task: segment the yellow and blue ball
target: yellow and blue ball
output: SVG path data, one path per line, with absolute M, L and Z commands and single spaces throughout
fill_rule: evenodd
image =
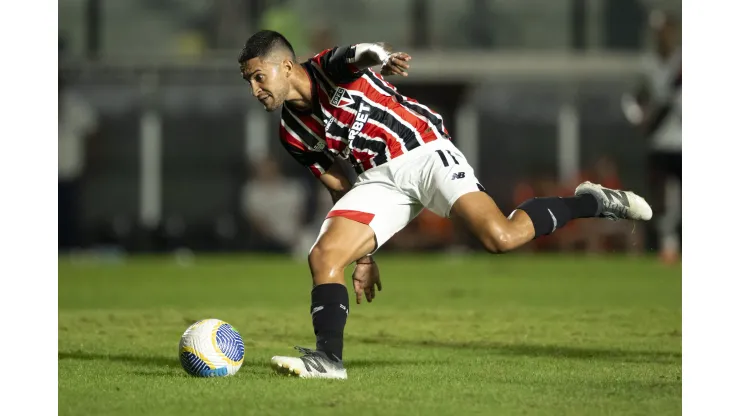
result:
M 179 345 L 179 354 L 181 365 L 188 374 L 199 377 L 222 377 L 234 375 L 241 367 L 244 357 L 244 343 L 239 333 L 229 323 L 216 319 L 206 319 L 197 322 L 187 328 L 181 338 Z

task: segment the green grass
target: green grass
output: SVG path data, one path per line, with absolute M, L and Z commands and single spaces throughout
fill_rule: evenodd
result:
M 280 415 L 284 414 L 359 415 L 676 415 L 681 413 L 681 268 L 664 267 L 652 259 L 533 256 L 508 255 L 467 257 L 379 257 L 384 289 L 372 304 L 351 305 L 345 341 L 345 362 L 350 377 L 347 381 L 303 380 L 272 375 L 268 361 L 273 354 L 293 354 L 292 345 L 314 347 L 309 308 L 310 281 L 305 264 L 284 258 L 232 257 L 197 258 L 193 266 L 179 266 L 169 258 L 138 258 L 122 264 L 74 264 L 62 260 L 59 264 L 59 415 Z M 234 378 L 200 379 L 187 376 L 178 363 L 177 347 L 181 333 L 194 321 L 212 316 L 233 324 L 245 338 L 246 361 Z

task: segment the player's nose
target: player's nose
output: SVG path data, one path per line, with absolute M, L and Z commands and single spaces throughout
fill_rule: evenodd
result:
M 257 86 L 254 86 L 256 85 L 250 83 L 250 86 L 253 97 L 256 97 L 260 94 L 258 93 L 262 90 Z

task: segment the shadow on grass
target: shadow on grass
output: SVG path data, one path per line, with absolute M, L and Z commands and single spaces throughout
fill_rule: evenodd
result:
M 441 364 L 444 362 L 426 359 L 422 360 L 410 360 L 406 359 L 390 360 L 359 359 L 358 359 L 347 359 L 344 364 L 347 369 L 361 368 L 395 367 L 414 366 L 421 364 L 427 365 L 430 364 Z
M 72 352 L 58 352 L 58 360 L 77 360 L 117 362 L 152 367 L 158 367 L 159 372 L 165 368 L 174 368 L 179 370 L 181 367 L 179 359 L 174 353 L 172 357 L 160 356 L 144 356 L 125 354 L 103 354 L 80 351 Z M 269 360 L 265 363 L 252 362 L 246 359 L 243 366 L 262 367 L 269 367 Z
M 400 347 L 425 348 L 446 348 L 451 349 L 474 350 L 505 356 L 545 357 L 571 359 L 609 361 L 616 362 L 639 363 L 680 364 L 682 356 L 681 352 L 636 350 L 587 348 L 557 345 L 547 345 L 477 341 L 478 342 L 463 342 L 432 340 L 407 340 L 388 338 L 372 338 L 364 337 L 351 340 L 367 344 L 371 344 Z
M 110 355 L 77 351 L 72 352 L 58 352 L 58 360 L 76 360 L 116 362 L 143 366 L 154 367 L 146 371 L 136 371 L 135 374 L 145 376 L 155 376 L 170 377 L 174 375 L 188 376 L 181 369 L 180 363 L 178 357 L 152 356 L 141 356 L 126 354 L 110 354 Z M 423 361 L 416 360 L 409 360 L 405 359 L 393 360 L 351 359 L 345 362 L 346 368 L 366 368 L 395 367 L 417 365 Z M 243 363 L 242 368 L 270 368 L 269 356 L 263 360 L 253 357 L 247 357 Z M 430 363 L 430 360 L 423 360 L 424 363 Z
M 58 352 L 58 360 L 77 360 L 107 362 L 115 362 L 135 365 L 139 368 L 131 373 L 139 376 L 156 377 L 190 377 L 182 368 L 177 356 L 172 357 L 158 356 L 144 356 L 125 354 L 103 354 L 80 351 L 72 352 Z M 269 359 L 265 362 L 259 362 L 246 360 L 241 368 L 270 368 Z M 139 367 L 148 367 L 145 371 Z
M 141 356 L 126 354 L 103 354 L 80 351 L 72 352 L 58 352 L 58 360 L 76 360 L 99 361 L 107 361 L 141 365 L 161 367 L 180 367 L 179 359 L 176 355 L 172 357 L 158 356 Z

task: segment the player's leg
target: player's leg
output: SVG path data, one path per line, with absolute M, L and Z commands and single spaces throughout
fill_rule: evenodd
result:
M 337 215 L 331 214 L 323 223 L 317 240 L 309 252 L 308 260 L 314 286 L 333 284 L 344 284 L 344 270 L 348 265 L 374 251 L 376 247 L 375 235 L 367 220 L 362 218 L 371 214 L 361 212 L 354 213 L 342 213 L 345 215 Z
M 681 203 L 680 189 L 681 169 L 681 154 L 677 152 L 655 152 L 650 155 L 651 181 L 654 197 L 661 203 L 657 213 L 657 227 L 660 256 L 663 261 L 670 264 L 675 262 L 679 259 L 680 240 L 678 232 L 681 219 L 680 207 Z
M 574 219 L 582 218 L 605 217 L 613 219 L 624 218 L 646 220 L 651 218 L 652 212 L 645 200 L 631 192 L 612 190 L 587 182 L 580 184 L 574 197 L 553 197 L 533 198 L 524 202 L 507 217 L 502 212 L 490 196 L 485 193 L 475 177 L 473 170 L 459 151 L 450 142 L 441 142 L 437 158 L 431 157 L 422 172 L 431 179 L 425 181 L 427 190 L 422 192 L 427 194 L 425 205 L 440 215 L 446 215 L 463 224 L 478 238 L 489 252 L 506 252 L 517 248 L 538 237 L 552 233 Z
M 344 281 L 344 270 L 349 264 L 373 251 L 376 245 L 374 232 L 367 222 L 358 217 L 352 219 L 341 216 L 335 216 L 326 219 L 321 229 L 318 239 L 310 251 L 308 260 L 313 282 L 311 293 L 311 306 L 310 310 L 316 339 L 316 351 L 297 346 L 303 357 L 278 356 L 272 357 L 272 365 L 279 373 L 304 377 L 313 377 L 345 379 L 348 375 L 342 364 L 343 334 L 349 311 L 349 296 Z
M 357 185 L 335 205 L 327 216 L 317 240 L 309 253 L 309 261 L 313 282 L 311 294 L 311 312 L 317 351 L 296 347 L 304 355 L 300 357 L 278 356 L 272 357 L 272 365 L 280 373 L 309 378 L 347 378 L 347 373 L 343 366 L 343 334 L 349 312 L 349 298 L 344 277 L 344 269 L 358 259 L 373 252 L 409 223 L 421 209 L 421 205 L 399 192 L 396 188 L 377 182 L 368 181 Z M 375 174 L 382 173 L 383 169 L 377 168 Z
M 589 194 L 563 198 L 557 197 L 534 198 L 524 202 L 507 218 L 489 195 L 481 191 L 472 191 L 459 197 L 452 206 L 450 214 L 451 218 L 457 222 L 463 223 L 481 242 L 488 252 L 500 253 L 513 250 L 538 237 L 549 234 L 562 227 L 568 222 L 578 218 L 589 218 L 598 216 L 598 201 L 593 195 Z
M 454 202 L 451 211 L 451 216 L 464 223 L 480 240 L 490 252 L 505 252 L 513 250 L 536 238 L 553 233 L 570 221 L 581 218 L 596 218 L 648 220 L 652 217 L 652 210 L 643 198 L 629 191 L 613 190 L 586 181 L 576 189 L 575 196 L 569 197 L 538 197 L 526 201 L 516 208 L 508 218 L 504 217 L 494 201 L 484 192 L 471 192 L 463 195 Z
M 345 283 L 344 270 L 353 262 L 374 251 L 376 246 L 375 235 L 368 221 L 358 216 L 368 215 L 365 213 L 354 213 L 355 217 L 341 216 L 333 216 L 326 219 L 316 242 L 310 251 L 308 260 L 313 282 L 311 294 L 311 312 L 317 350 L 325 353 L 328 357 L 343 360 L 343 333 L 349 311 L 349 296 Z

